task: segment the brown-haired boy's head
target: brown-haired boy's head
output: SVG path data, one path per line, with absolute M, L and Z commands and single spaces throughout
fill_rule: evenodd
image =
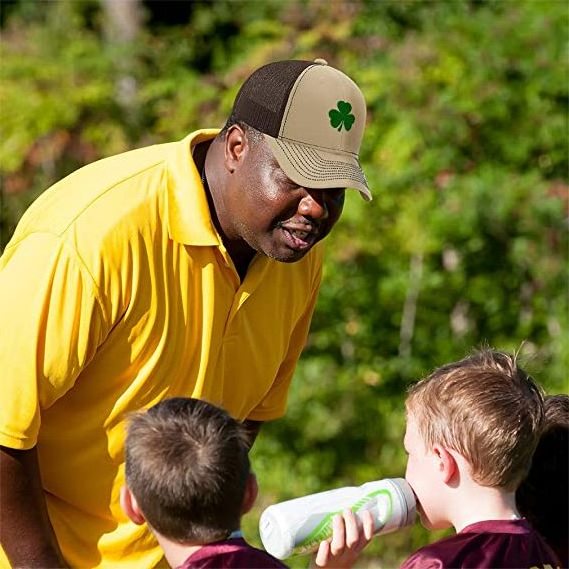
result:
M 241 515 L 253 502 L 246 497 L 251 476 L 248 454 L 248 439 L 244 427 L 220 408 L 201 400 L 186 398 L 172 398 L 163 401 L 145 411 L 133 415 L 129 421 L 126 442 L 126 488 L 121 496 L 123 507 L 138 524 L 146 521 L 155 532 L 173 541 L 184 543 L 202 544 L 224 539 L 233 531 L 239 528 Z
M 545 422 L 529 473 L 518 489 L 516 495 L 519 510 L 544 537 L 557 554 L 564 567 L 569 567 L 569 429 L 569 394 L 545 396 Z

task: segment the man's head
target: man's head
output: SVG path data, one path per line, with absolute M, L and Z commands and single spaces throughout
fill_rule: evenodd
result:
M 241 514 L 253 505 L 256 494 L 256 484 L 250 470 L 248 454 L 248 439 L 244 427 L 221 409 L 203 401 L 186 398 L 173 398 L 162 401 L 148 410 L 133 415 L 129 421 L 126 442 L 126 485 L 121 492 L 121 505 L 130 518 L 137 523 L 147 522 L 152 529 L 169 540 L 187 544 L 201 544 L 223 539 L 239 527 Z
M 543 396 L 539 387 L 529 375 L 517 365 L 516 357 L 487 349 L 483 349 L 460 361 L 443 366 L 410 388 L 406 402 L 407 414 L 407 431 L 405 437 L 405 446 L 409 456 L 406 475 L 418 498 L 422 521 L 428 527 L 435 529 L 449 526 L 449 522 L 441 511 L 442 506 L 440 490 L 449 485 L 456 484 L 456 475 L 467 476 L 476 486 L 494 488 L 513 493 L 527 473 L 539 436 L 544 417 Z
M 257 69 L 243 84 L 235 100 L 229 123 L 243 123 L 262 133 L 281 168 L 292 181 L 304 187 L 322 189 L 351 187 L 359 190 L 366 200 L 372 199 L 365 176 L 361 169 L 358 156 L 366 120 L 366 107 L 364 97 L 356 84 L 342 72 L 328 65 L 324 60 L 319 59 L 313 62 L 293 60 L 274 62 Z
M 294 262 L 303 257 L 314 244 L 326 236 L 339 218 L 343 207 L 345 188 L 357 188 L 366 200 L 371 198 L 365 177 L 360 167 L 358 155 L 365 124 L 365 102 L 360 90 L 350 78 L 321 61 L 282 61 L 269 64 L 255 71 L 244 83 L 236 98 L 230 118 L 218 138 L 224 149 L 216 154 L 224 164 L 223 181 L 211 184 L 216 213 L 227 240 L 243 240 L 254 250 L 283 262 Z M 212 172 L 207 169 L 208 181 Z

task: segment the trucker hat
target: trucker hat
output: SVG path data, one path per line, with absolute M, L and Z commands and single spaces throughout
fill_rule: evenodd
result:
M 236 96 L 231 117 L 234 122 L 242 122 L 263 133 L 281 168 L 289 178 L 299 185 L 310 188 L 354 188 L 360 191 L 365 200 L 372 200 L 368 184 L 359 162 L 359 151 L 366 120 L 366 107 L 364 98 L 358 86 L 347 75 L 328 65 L 324 59 L 313 61 L 289 60 L 270 63 L 258 69 L 249 76 Z

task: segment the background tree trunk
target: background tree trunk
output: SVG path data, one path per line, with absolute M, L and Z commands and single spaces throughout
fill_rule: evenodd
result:
M 100 0 L 104 14 L 104 34 L 107 42 L 111 48 L 115 48 L 119 51 L 121 56 L 117 58 L 116 96 L 120 105 L 131 114 L 135 114 L 137 87 L 137 82 L 134 70 L 135 62 L 133 49 L 143 23 L 143 9 L 141 0 Z

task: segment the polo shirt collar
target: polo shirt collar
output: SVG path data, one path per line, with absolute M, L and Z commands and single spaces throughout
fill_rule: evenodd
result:
M 181 243 L 198 246 L 220 246 L 221 240 L 212 221 L 207 199 L 200 175 L 192 156 L 192 150 L 197 144 L 212 139 L 219 133 L 219 129 L 203 129 L 191 133 L 179 142 L 173 144 L 173 150 L 168 157 L 168 225 L 171 238 Z

